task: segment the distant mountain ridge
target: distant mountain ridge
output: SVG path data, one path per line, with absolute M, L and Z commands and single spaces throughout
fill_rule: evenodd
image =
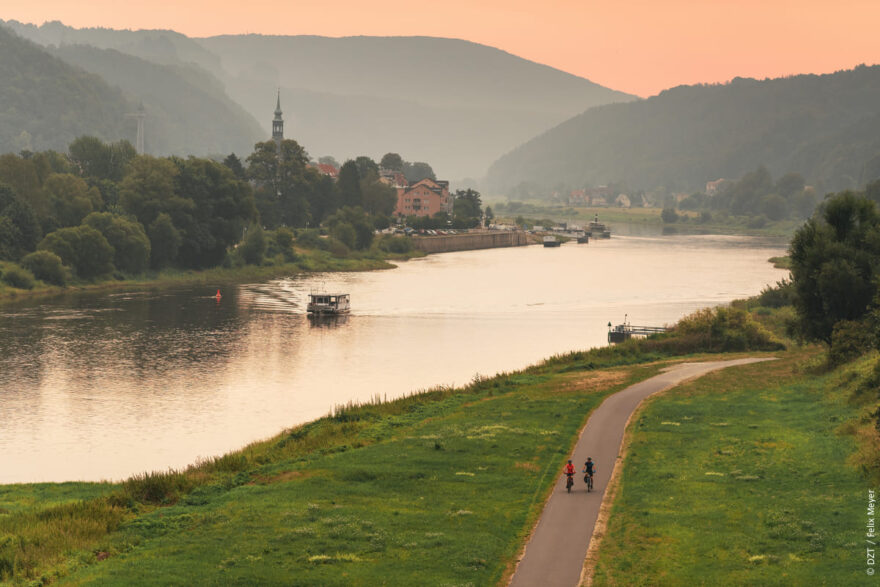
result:
M 776 176 L 795 171 L 827 191 L 854 188 L 880 176 L 880 66 L 860 66 L 854 69 L 825 75 L 802 75 L 762 81 L 738 78 L 721 85 L 682 86 L 665 91 L 654 97 L 632 103 L 595 107 L 551 129 L 506 154 L 491 166 L 487 180 L 493 192 L 502 193 L 533 187 L 546 190 L 560 184 L 573 188 L 619 182 L 633 189 L 652 189 L 660 186 L 679 191 L 701 190 L 707 181 L 723 178 L 735 179 L 763 164 Z
M 377 157 L 388 151 L 398 152 L 407 159 L 429 161 L 441 175 L 481 177 L 498 154 L 573 115 L 595 105 L 635 98 L 555 69 L 522 59 L 494 48 L 462 40 L 427 37 L 342 37 L 236 35 L 197 39 L 201 45 L 219 57 L 227 75 L 227 89 L 250 113 L 268 118 L 272 90 L 281 85 L 283 111 L 291 116 L 290 135 L 300 141 L 313 155 L 332 154 L 340 158 L 369 154 Z
M 146 113 L 145 145 L 147 153 L 158 155 L 223 155 L 231 152 L 250 153 L 255 143 L 266 138 L 259 124 L 224 92 L 224 84 L 207 70 L 194 62 L 185 60 L 181 57 L 194 56 L 207 65 L 211 65 L 210 53 L 181 35 L 169 32 L 156 36 L 103 29 L 86 29 L 79 31 L 57 23 L 48 23 L 40 27 L 11 22 L 7 23 L 18 35 L 39 42 L 48 52 L 77 68 L 98 75 L 101 80 L 122 91 L 128 105 L 124 110 L 131 112 L 142 103 Z M 132 120 L 126 120 L 124 113 L 110 115 L 117 128 L 108 139 L 124 138 L 134 142 L 136 126 Z M 105 134 L 84 125 L 82 134 Z M 54 147 L 64 151 L 66 144 Z M 106 48 L 116 44 L 120 49 Z M 219 67 L 216 58 L 213 66 Z
M 564 72 L 520 58 L 500 50 L 462 40 L 427 37 L 342 37 L 236 35 L 194 39 L 173 31 L 127 31 L 95 28 L 75 29 L 54 21 L 37 27 L 12 21 L 6 24 L 25 37 L 46 46 L 54 45 L 62 56 L 69 45 L 85 45 L 118 51 L 164 66 L 196 66 L 217 80 L 221 88 L 257 121 L 266 139 L 269 135 L 276 90 L 281 87 L 286 136 L 297 140 L 315 157 L 329 153 L 340 159 L 365 154 L 378 158 L 387 151 L 399 152 L 405 159 L 427 161 L 445 178 L 482 177 L 490 163 L 510 148 L 592 106 L 635 98 Z M 79 60 L 86 69 L 98 67 Z
M 0 25 L 0 122 L 0 153 L 52 149 L 64 152 L 71 141 L 82 134 L 93 134 L 107 141 L 126 137 L 125 114 L 133 108 L 119 89 L 112 87 L 99 77 L 72 66 L 49 54 L 36 44 L 19 37 Z

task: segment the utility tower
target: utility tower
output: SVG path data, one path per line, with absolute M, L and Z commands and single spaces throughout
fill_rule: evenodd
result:
M 137 123 L 136 152 L 140 155 L 144 155 L 144 120 L 146 116 L 145 110 L 142 101 L 136 113 L 128 113 L 125 117 L 137 119 Z

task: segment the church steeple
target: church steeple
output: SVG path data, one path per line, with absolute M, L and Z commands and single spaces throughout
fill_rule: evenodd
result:
M 272 137 L 276 144 L 277 155 L 280 157 L 281 153 L 281 144 L 283 140 L 283 123 L 282 112 L 280 104 L 280 90 L 279 88 L 277 98 L 276 107 L 272 124 Z

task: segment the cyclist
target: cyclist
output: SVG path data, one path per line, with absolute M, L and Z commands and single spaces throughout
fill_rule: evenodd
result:
M 591 458 L 592 457 L 588 457 L 584 465 L 583 472 L 585 473 L 584 480 L 587 484 L 589 489 L 592 484 L 592 478 L 597 470 L 597 468 Z
M 570 493 L 573 483 L 573 476 L 576 471 L 573 465 L 571 460 L 568 461 L 564 468 L 564 473 L 567 477 L 566 488 Z

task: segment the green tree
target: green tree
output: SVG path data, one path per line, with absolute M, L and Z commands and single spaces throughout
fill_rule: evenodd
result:
M 150 226 L 160 213 L 164 212 L 173 217 L 188 214 L 194 206 L 193 201 L 179 196 L 175 193 L 175 179 L 179 172 L 177 166 L 170 160 L 145 155 L 137 157 L 130 162 L 128 171 L 120 185 L 120 203 L 124 211 L 135 216 L 143 226 Z
M 355 207 L 363 206 L 363 196 L 361 192 L 359 171 L 355 161 L 349 160 L 344 163 L 340 169 L 337 183 L 340 195 L 340 206 Z
M 791 198 L 794 195 L 802 191 L 805 187 L 805 180 L 799 173 L 791 172 L 784 175 L 776 182 L 774 191 L 787 200 Z
M 267 247 L 267 243 L 264 231 L 259 224 L 254 223 L 249 227 L 246 238 L 239 248 L 240 253 L 244 262 L 253 265 L 258 265 L 262 263 Z
M 457 190 L 454 195 L 453 208 L 453 213 L 456 218 L 461 219 L 478 219 L 482 217 L 482 203 L 480 193 L 472 189 L 465 190 Z
M 59 256 L 47 250 L 40 250 L 29 254 L 24 257 L 21 262 L 22 266 L 29 270 L 38 279 L 50 284 L 64 286 L 67 280 L 67 270 L 63 265 Z
M 397 203 L 397 192 L 394 188 L 379 180 L 378 174 L 371 170 L 360 181 L 360 189 L 364 208 L 368 213 L 373 214 L 387 216 L 391 215 Z
M 106 144 L 96 137 L 90 136 L 83 136 L 74 140 L 68 147 L 70 160 L 79 171 L 82 176 L 115 181 L 121 181 L 125 172 L 126 165 L 138 155 L 135 149 L 128 141 L 119 141 L 115 143 Z
M 880 214 L 875 203 L 867 198 L 848 192 L 842 192 L 825 201 L 818 215 L 811 218 L 795 233 L 790 248 L 792 263 L 792 281 L 795 292 L 795 306 L 799 319 L 799 328 L 806 338 L 831 343 L 834 325 L 843 320 L 859 320 L 868 312 L 870 304 L 877 294 L 877 279 L 880 262 Z
M 313 194 L 313 189 L 319 180 L 320 174 L 307 168 L 308 162 L 308 153 L 294 140 L 283 140 L 281 146 L 281 158 L 278 157 L 275 143 L 271 141 L 256 143 L 254 152 L 247 158 L 248 166 L 248 177 L 256 183 L 255 203 L 264 224 L 270 227 L 283 225 L 294 226 L 305 226 L 312 220 L 309 199 Z
M 404 162 L 401 156 L 397 153 L 389 152 L 383 156 L 379 164 L 382 168 L 393 171 L 402 172 L 404 167 Z
M 34 161 L 10 154 L 0 155 L 0 182 L 5 184 L 23 201 L 32 207 L 45 231 L 47 220 L 51 213 L 50 205 L 45 195 Z
M 374 235 L 374 230 L 372 224 L 363 209 L 359 207 L 343 207 L 327 219 L 326 223 L 330 230 L 331 234 L 351 248 L 359 250 L 364 250 L 369 249 L 372 243 Z M 350 225 L 354 232 L 354 237 L 350 244 L 336 235 L 338 231 L 347 238 L 347 228 L 339 228 L 344 224 Z
M 178 263 L 186 267 L 197 268 L 215 266 L 221 263 L 225 257 L 227 249 L 239 240 L 244 228 L 257 217 L 251 188 L 246 182 L 237 180 L 231 170 L 225 166 L 209 159 L 191 157 L 185 160 L 177 158 L 172 160 L 177 169 L 174 179 L 174 190 L 178 197 L 186 199 L 190 204 L 185 210 L 169 211 L 176 227 L 180 230 L 182 239 L 178 252 Z
M 232 171 L 233 175 L 238 179 L 242 180 L 246 179 L 246 171 L 239 157 L 234 154 L 236 153 L 232 153 L 223 160 L 223 164 Z
M 370 175 L 378 176 L 379 170 L 379 166 L 372 158 L 365 156 L 359 156 L 355 159 L 355 163 L 358 169 L 359 176 L 362 180 Z
M 759 211 L 773 221 L 779 221 L 786 217 L 788 212 L 788 205 L 785 199 L 781 195 L 775 194 L 768 194 L 762 198 L 760 202 Z
M 65 265 L 72 267 L 78 276 L 85 279 L 95 278 L 112 272 L 114 268 L 112 262 L 114 255 L 114 249 L 103 235 L 92 227 L 84 226 L 63 228 L 49 234 L 38 244 L 38 250 L 47 250 L 57 255 Z
M 160 269 L 172 264 L 176 259 L 182 240 L 180 233 L 174 225 L 169 214 L 163 212 L 158 215 L 154 221 L 150 224 L 148 232 L 150 241 L 150 264 L 153 269 Z
M 661 214 L 661 218 L 664 223 L 674 223 L 678 221 L 679 217 L 675 210 L 672 208 L 667 207 L 662 209 Z
M 101 213 L 95 212 L 86 217 L 83 223 L 99 231 L 107 240 L 114 249 L 114 265 L 118 269 L 131 274 L 140 274 L 148 267 L 150 258 L 150 242 L 142 225 L 138 222 L 110 213 Z
M 412 162 L 414 163 L 405 162 L 404 165 L 403 172 L 407 181 L 411 184 L 415 183 L 423 179 L 428 178 L 436 180 L 435 173 L 429 164 L 424 162 Z
M 0 183 L 0 219 L 5 220 L 4 228 L 0 228 L 0 258 L 17 259 L 26 252 L 34 250 L 41 237 L 41 229 L 36 214 L 28 203 L 17 197 L 9 187 Z
M 44 188 L 48 196 L 54 215 L 57 220 L 56 225 L 60 227 L 76 226 L 80 224 L 85 217 L 92 212 L 102 210 L 103 202 L 99 189 L 90 186 L 81 178 L 71 174 L 57 174 L 53 173 L 46 178 Z

